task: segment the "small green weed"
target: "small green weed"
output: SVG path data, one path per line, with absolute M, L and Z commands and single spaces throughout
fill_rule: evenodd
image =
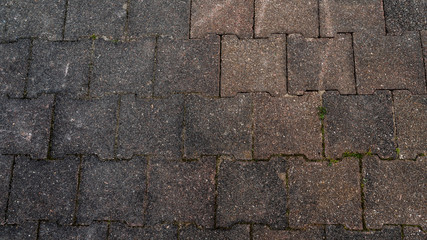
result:
M 400 155 L 400 148 L 396 148 L 396 153 L 399 157 Z
M 322 107 L 324 106 L 319 106 L 318 109 L 318 115 L 320 120 L 324 120 L 326 113 L 327 113 L 326 108 Z
M 363 158 L 363 154 L 361 153 L 350 152 L 347 152 L 343 153 L 343 158 L 348 157 L 354 157 L 359 159 Z
M 94 34 L 93 33 L 90 37 L 91 40 L 96 40 L 97 38 L 98 37 Z

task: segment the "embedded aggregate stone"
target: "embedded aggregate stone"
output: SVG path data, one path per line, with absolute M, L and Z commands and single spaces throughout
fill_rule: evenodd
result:
M 70 239 L 78 239 L 99 240 L 103 240 L 107 239 L 108 226 L 104 223 L 98 223 L 94 222 L 87 226 L 61 226 L 54 223 L 42 222 L 40 225 L 39 235 L 38 239 L 43 240 L 47 240 Z
M 0 239 L 9 240 L 36 240 L 37 238 L 37 222 L 27 222 L 21 225 L 0 225 Z
M 326 236 L 328 240 L 340 240 L 344 239 L 361 240 L 397 240 L 401 239 L 401 232 L 399 226 L 384 226 L 383 229 L 376 231 L 372 230 L 366 231 L 353 231 L 347 230 L 342 226 L 332 225 L 330 226 L 326 226 Z
M 24 93 L 25 84 L 27 73 L 28 58 L 30 45 L 30 40 L 22 39 L 12 43 L 6 43 L 0 44 L 0 95 L 7 95 L 13 97 L 22 97 Z
M 4 224 L 5 222 L 5 216 L 8 198 L 10 179 L 11 181 L 11 174 L 13 161 L 14 157 L 12 156 L 0 155 L 0 192 L 2 193 L 0 196 L 0 224 Z
M 423 240 L 427 239 L 427 233 L 423 231 L 420 228 L 416 227 L 406 226 L 405 225 L 403 234 L 404 236 L 404 240 Z
M 204 239 L 220 239 L 235 240 L 239 240 L 250 239 L 250 229 L 249 225 L 237 224 L 239 225 L 235 225 L 230 229 L 220 229 L 216 230 L 206 229 L 199 229 L 193 226 L 191 226 L 181 229 L 179 235 L 179 239 L 183 240 Z
M 406 31 L 427 30 L 427 2 L 423 0 L 419 1 L 410 1 L 388 0 L 384 0 L 384 11 L 386 23 L 387 32 L 392 33 L 400 33 Z
M 262 240 L 283 239 L 302 240 L 313 239 L 325 239 L 324 228 L 322 227 L 309 227 L 303 230 L 273 230 L 266 226 L 255 225 L 253 231 L 253 240 Z
M 118 240 L 141 239 L 176 239 L 178 230 L 176 226 L 172 225 L 164 224 L 152 226 L 145 226 L 144 228 L 136 227 L 129 227 L 122 224 L 114 223 L 110 226 L 110 230 L 109 239 L 112 240 Z
M 8 223 L 14 224 L 21 223 L 28 220 L 41 220 L 56 221 L 62 224 L 72 224 L 75 205 L 75 199 L 77 191 L 78 167 L 80 160 L 78 157 L 67 157 L 62 160 L 35 160 L 20 156 L 16 157 L 16 161 L 14 167 L 8 211 Z

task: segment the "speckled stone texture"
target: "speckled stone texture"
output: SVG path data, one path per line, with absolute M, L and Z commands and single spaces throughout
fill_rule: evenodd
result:
M 9 240 L 36 240 L 37 238 L 37 222 L 26 222 L 25 224 L 19 225 L 0 225 L 0 239 Z
M 94 157 L 84 157 L 81 169 L 81 179 L 80 183 L 77 216 L 77 222 L 83 224 L 89 224 L 94 220 L 118 220 L 123 221 L 130 225 L 143 225 L 144 200 L 146 188 L 146 170 L 147 160 L 142 157 L 136 157 L 130 160 L 112 160 L 102 161 Z
M 427 239 L 427 233 L 422 231 L 421 229 L 417 227 L 406 226 L 405 225 L 403 234 L 404 236 L 404 240 L 423 240 Z
M 401 240 L 401 231 L 399 226 L 384 226 L 383 229 L 376 231 L 372 230 L 366 231 L 352 231 L 344 229 L 345 228 L 341 226 L 332 225 L 326 227 L 326 236 L 328 240 L 340 240 L 344 239 L 359 240 Z
M 235 36 L 223 36 L 222 42 L 221 61 L 221 97 L 228 97 L 236 95 L 239 92 L 251 92 L 258 91 L 262 92 L 266 91 L 275 96 L 286 94 L 286 35 L 271 35 L 269 39 L 239 39 Z
M 406 160 L 384 161 L 375 156 L 363 158 L 363 169 L 365 204 L 365 218 L 367 228 L 374 229 L 380 229 L 385 224 L 397 224 L 420 225 L 423 229 L 427 229 L 427 208 L 426 187 L 427 177 L 425 173 L 427 172 L 427 157 L 419 157 L 416 161 Z
M 234 223 L 246 222 L 266 224 L 276 229 L 284 229 L 287 227 L 286 202 L 287 197 L 286 188 L 286 170 L 284 158 L 274 158 L 267 162 L 256 162 L 234 161 L 227 158 L 223 158 L 220 164 L 218 178 L 217 221 L 218 227 L 231 227 Z
M 258 159 L 260 158 L 265 159 L 274 154 L 303 154 L 311 159 L 317 159 L 321 158 L 322 148 L 321 122 L 318 116 L 318 107 L 322 105 L 320 95 L 316 93 L 306 93 L 304 96 L 279 98 L 266 95 L 257 95 L 254 101 L 254 158 Z
M 39 234 L 39 239 L 46 240 L 71 239 L 78 239 L 99 240 L 103 240 L 107 239 L 107 233 L 108 227 L 106 223 L 98 223 L 94 222 L 87 226 L 60 226 L 55 223 L 42 222 L 40 225 Z
M 209 239 L 218 239 L 235 240 L 239 240 L 250 239 L 250 233 L 249 235 L 250 230 L 249 225 L 244 225 L 238 224 L 233 226 L 233 227 L 229 229 L 207 230 L 203 229 L 199 229 L 193 226 L 189 226 L 184 228 L 180 230 L 179 239 L 183 240 L 204 239 L 208 240 Z
M 163 224 L 164 225 L 147 226 L 143 228 L 135 227 L 129 227 L 122 224 L 113 223 L 110 229 L 109 240 L 118 240 L 141 239 L 177 239 L 177 227 L 173 225 Z
M 423 30 L 425 31 L 420 31 L 421 38 L 422 42 L 423 50 L 424 63 L 425 67 L 425 73 L 427 78 L 427 30 Z
M 190 34 L 191 38 L 202 38 L 208 34 L 212 33 L 217 34 L 233 34 L 238 36 L 241 38 L 251 38 L 253 35 L 253 22 L 254 0 L 192 0 L 191 13 L 191 23 Z
M 318 37 L 318 1 L 314 0 L 308 0 L 304 1 L 296 0 L 255 0 L 255 37 L 267 37 L 273 33 L 300 33 L 306 37 Z
M 7 222 L 12 224 L 21 223 L 25 221 L 42 219 L 52 221 L 56 221 L 62 224 L 71 224 L 73 219 L 77 189 L 79 157 L 67 157 L 62 160 L 35 160 L 24 157 L 16 157 L 13 173 L 13 178 L 9 202 Z
M 426 94 L 426 90 L 425 73 L 423 69 L 423 59 L 419 32 L 407 32 L 400 36 L 382 36 L 363 33 L 354 33 L 354 46 L 357 86 L 358 94 L 372 94 L 375 89 L 406 89 L 410 90 L 412 94 Z
M 185 101 L 185 123 L 184 158 L 196 158 L 201 155 L 217 155 L 219 154 L 232 155 L 238 159 L 251 159 L 252 155 L 252 137 L 251 133 L 252 117 L 252 96 L 245 94 L 240 94 L 233 98 L 207 98 L 195 95 L 188 96 Z
M 324 227 L 309 227 L 306 229 L 297 231 L 295 230 L 273 230 L 266 226 L 255 225 L 253 229 L 253 240 L 269 240 L 284 239 L 301 240 L 316 239 L 318 240 L 325 239 L 324 232 Z
M 35 158 L 46 158 L 48 151 L 48 146 L 51 124 L 52 107 L 54 99 L 53 95 L 44 95 L 36 99 L 9 99 L 3 96 L 0 100 L 1 104 L 0 105 L 0 153 L 5 154 L 28 154 Z
M 192 92 L 193 93 L 202 93 L 209 96 L 219 96 L 219 91 L 220 37 L 215 35 L 211 35 L 203 39 L 179 40 L 175 40 L 167 38 L 160 38 L 158 41 L 158 48 L 156 62 L 157 62 L 154 85 L 154 94 L 157 96 L 166 96 L 172 93 Z
M 214 228 L 215 194 L 216 157 L 203 157 L 196 161 L 190 161 L 168 160 L 161 158 L 150 159 L 149 168 L 148 202 L 146 222 L 150 225 L 166 222 L 180 222 L 193 223 L 206 228 Z
M 309 162 L 301 158 L 291 158 L 286 161 L 288 172 L 289 196 L 288 204 L 289 208 L 289 224 L 291 228 L 304 228 L 309 225 L 316 224 L 342 224 L 351 229 L 362 230 L 362 213 L 359 162 L 357 158 L 345 158 L 340 162 L 332 164 L 332 165 L 325 161 L 321 162 Z
M 408 1 L 392 0 L 383 0 L 384 4 L 384 8 L 385 16 L 387 31 L 389 33 L 400 33 L 406 31 L 427 30 L 427 1 L 423 0 Z
M 351 34 L 339 34 L 332 38 L 304 38 L 300 35 L 293 34 L 288 36 L 288 90 L 290 94 L 295 94 L 302 95 L 305 91 L 318 90 L 337 90 L 342 94 L 356 94 L 355 86 L 353 57 L 352 42 L 352 38 Z
M 15 157 L 11 156 L 0 155 L 0 192 L 2 193 L 0 196 L 0 224 L 4 224 L 5 223 L 6 211 L 7 204 L 9 191 L 9 185 L 11 180 L 12 166 L 14 158 Z
M 394 128 L 392 112 L 392 97 L 390 91 L 378 91 L 372 95 L 340 95 L 336 92 L 328 92 L 323 95 L 323 106 L 326 110 L 325 121 L 324 119 L 325 129 L 325 143 L 326 157 L 331 158 L 339 158 L 344 152 L 360 152 L 358 153 L 370 152 L 378 155 L 383 158 L 394 158 L 396 154 L 394 139 Z

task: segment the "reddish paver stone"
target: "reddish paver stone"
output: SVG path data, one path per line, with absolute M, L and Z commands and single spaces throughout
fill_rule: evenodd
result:
M 392 161 L 380 160 L 377 156 L 366 157 L 363 161 L 363 169 L 365 204 L 365 218 L 367 228 L 376 229 L 380 229 L 385 224 L 397 224 L 420 225 L 427 230 L 427 199 L 426 195 L 427 169 L 427 157 L 420 157 L 415 161 L 405 160 L 396 160 Z
M 399 226 L 384 226 L 382 230 L 378 231 L 353 231 L 347 230 L 341 226 L 332 225 L 326 227 L 326 236 L 328 240 L 341 240 L 345 239 L 358 240 L 401 240 L 401 230 Z
M 0 239 L 5 240 L 36 240 L 37 238 L 37 222 L 27 222 L 21 225 L 0 225 Z
M 215 186 L 216 164 L 216 157 L 202 157 L 200 160 L 187 162 L 181 161 L 169 160 L 158 158 L 150 159 L 149 168 L 148 200 L 147 215 L 146 221 L 150 225 L 165 222 L 182 222 L 193 223 L 206 228 L 214 228 L 214 222 Z
M 412 95 L 407 91 L 393 91 L 393 100 L 394 106 L 397 144 L 400 150 L 400 158 L 405 159 L 409 158 L 414 159 L 419 154 L 427 155 L 427 95 Z
M 186 98 L 185 104 L 186 108 L 185 115 L 185 124 L 184 157 L 189 158 L 196 158 L 201 155 L 210 155 L 229 154 L 233 155 L 238 159 L 252 159 L 252 137 L 251 133 L 252 115 L 252 97 L 245 94 L 240 94 L 233 98 L 206 98 L 195 95 L 191 95 Z
M 325 239 L 324 232 L 325 231 L 323 227 L 310 227 L 306 229 L 302 230 L 272 230 L 266 226 L 255 225 L 253 231 L 253 240 L 276 240 L 280 239 L 301 240 L 316 239 L 318 240 Z
M 199 229 L 193 226 L 186 227 L 180 230 L 179 239 L 184 240 L 203 239 L 207 240 L 210 239 L 214 240 L 215 239 L 238 240 L 250 239 L 250 229 L 249 225 L 237 224 L 239 225 L 235 225 L 230 229 L 223 229 L 217 230 L 203 229 Z
M 191 38 L 202 38 L 210 33 L 219 34 L 233 34 L 237 35 L 241 38 L 251 38 L 253 35 L 253 22 L 254 0 L 193 0 L 191 8 L 191 25 L 190 32 Z
M 405 226 L 404 229 L 404 240 L 423 240 L 427 239 L 427 233 L 422 231 L 421 229 L 417 227 L 413 227 Z
M 11 156 L 0 155 L 0 192 L 3 194 L 0 194 L 0 224 L 4 224 L 5 222 L 5 216 L 8 198 L 9 189 L 9 185 L 11 180 L 11 176 L 12 166 L 14 158 L 15 157 Z
M 43 222 L 40 225 L 39 235 L 38 239 L 43 240 L 47 240 L 70 239 L 76 239 L 99 240 L 103 240 L 107 239 L 107 234 L 108 228 L 107 224 L 103 223 L 98 223 L 94 222 L 89 226 L 60 226 L 55 223 L 51 223 Z
M 220 52 L 220 36 L 212 35 L 204 39 L 176 40 L 165 38 L 158 39 L 157 65 L 154 86 L 154 94 L 162 96 L 177 92 L 193 92 L 203 93 L 212 96 L 219 96 L 219 74 Z
M 269 161 L 261 162 L 234 161 L 223 157 L 220 165 L 218 178 L 217 223 L 219 227 L 229 227 L 236 223 L 243 222 L 248 222 L 266 224 L 274 228 L 283 229 L 287 227 L 286 218 L 286 170 L 284 158 L 274 158 Z
M 382 0 L 327 0 L 319 0 L 320 36 L 323 37 L 332 37 L 339 32 L 364 32 L 368 31 L 373 32 L 379 35 L 384 35 L 385 29 L 384 14 L 382 4 Z
M 383 0 L 384 4 L 384 8 L 387 32 L 392 33 L 400 33 L 406 31 L 412 31 L 423 30 L 427 29 L 427 1 L 423 0 L 408 1 L 394 0 Z
M 267 37 L 273 33 L 300 33 L 306 37 L 318 37 L 318 1 L 314 0 L 303 1 L 297 0 L 255 0 L 255 37 Z
M 323 96 L 323 106 L 326 110 L 325 123 L 325 144 L 326 156 L 330 158 L 339 158 L 345 152 L 371 152 L 375 154 L 379 154 L 381 158 L 390 158 L 396 155 L 394 139 L 394 128 L 392 112 L 392 99 L 390 91 L 378 91 L 372 95 L 340 95 L 336 92 L 326 92 Z
M 43 95 L 36 99 L 9 99 L 5 97 L 0 99 L 1 104 L 0 105 L 0 152 L 4 154 L 28 154 L 35 158 L 46 158 L 48 150 L 52 110 L 54 99 L 53 95 Z
M 27 74 L 28 56 L 29 54 L 30 40 L 20 40 L 13 43 L 0 44 L 0 95 L 7 95 L 13 97 L 22 97 L 24 92 L 25 85 L 25 81 Z
M 321 122 L 318 116 L 318 107 L 322 105 L 320 95 L 316 93 L 307 93 L 303 96 L 287 97 L 283 98 L 273 97 L 266 95 L 262 95 L 256 96 L 254 103 L 254 157 L 266 159 L 274 154 L 303 154 L 311 159 L 321 158 L 322 148 Z
M 223 36 L 221 56 L 222 60 L 221 67 L 221 97 L 227 97 L 232 96 L 239 92 L 266 91 L 275 96 L 286 94 L 286 35 L 271 35 L 269 39 L 239 39 L 235 36 Z
M 113 223 L 110 229 L 109 239 L 112 240 L 147 239 L 177 239 L 177 227 L 173 225 L 164 224 L 160 225 L 150 226 L 145 226 L 144 228 L 136 227 L 129 227 L 123 224 Z
M 352 42 L 352 38 L 351 34 L 339 34 L 332 38 L 304 38 L 300 35 L 291 34 L 288 38 L 288 90 L 290 94 L 296 94 L 301 95 L 308 90 L 337 90 L 342 94 L 356 94 L 355 86 L 353 57 Z
M 354 33 L 354 40 L 355 64 L 356 69 L 357 89 L 359 94 L 371 94 L 377 89 L 405 89 L 409 90 L 414 94 L 426 94 L 425 72 L 423 70 L 423 59 L 419 32 L 407 32 L 400 36 L 386 36 L 374 35 L 363 33 Z
M 113 161 L 110 160 L 104 161 L 99 160 L 95 157 L 84 158 L 81 170 L 81 176 L 78 201 L 77 220 L 78 223 L 89 224 L 94 220 L 113 220 L 124 221 L 128 224 L 133 225 L 143 225 L 143 214 L 145 201 L 146 181 L 146 159 L 141 157 L 136 157 L 131 160 Z
M 310 162 L 306 161 L 302 158 L 292 158 L 287 160 L 289 188 L 289 198 L 288 202 L 289 210 L 289 224 L 291 228 L 303 228 L 311 224 L 342 224 L 351 229 L 362 229 L 362 217 L 361 194 L 360 184 L 359 161 L 355 158 L 344 158 L 341 162 L 330 165 L 327 161 L 319 162 Z

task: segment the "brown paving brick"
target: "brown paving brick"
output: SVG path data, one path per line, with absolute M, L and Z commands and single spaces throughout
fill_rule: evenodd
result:
M 300 33 L 306 37 L 318 37 L 318 1 L 312 0 L 305 1 L 295 0 L 255 0 L 255 37 L 267 37 L 272 33 Z
M 207 154 L 208 155 L 229 154 L 233 155 L 238 159 L 252 159 L 252 138 L 251 133 L 252 97 L 245 94 L 240 94 L 233 98 L 206 98 L 195 95 L 191 95 L 186 98 L 185 104 L 186 108 L 185 115 L 185 123 L 186 127 L 185 132 L 184 157 L 189 158 L 196 158 L 201 155 Z
M 387 161 L 378 159 L 378 157 L 373 156 L 363 159 L 363 169 L 365 204 L 365 211 L 366 227 L 374 229 L 379 229 L 385 224 L 398 224 L 421 225 L 425 230 L 427 227 L 427 208 L 426 187 L 427 177 L 425 173 L 427 172 L 427 157 L 419 157 L 416 161 L 402 160 Z
M 301 158 L 291 158 L 286 162 L 288 169 L 289 193 L 289 223 L 291 228 L 302 228 L 312 224 L 342 224 L 351 229 L 362 229 L 362 215 L 360 185 L 359 160 L 355 158 L 345 158 L 340 162 L 331 165 L 325 161 L 321 162 L 308 162 Z
M 179 239 L 184 240 L 203 239 L 207 240 L 210 239 L 214 240 L 215 239 L 238 240 L 243 240 L 250 239 L 250 230 L 249 225 L 243 225 L 239 224 L 234 226 L 230 229 L 213 230 L 207 229 L 199 229 L 193 226 L 186 227 L 180 230 Z
M 354 40 L 355 62 L 356 69 L 357 87 L 359 94 L 372 94 L 375 89 L 405 89 L 409 90 L 414 94 L 426 94 L 426 89 L 425 74 L 423 70 L 423 59 L 419 33 L 417 32 L 407 32 L 401 36 L 382 36 L 363 33 L 354 33 Z
M 255 225 L 253 231 L 253 240 L 271 240 L 280 239 L 301 240 L 316 239 L 318 240 L 325 239 L 324 228 L 322 227 L 310 227 L 306 229 L 302 230 L 272 230 L 265 226 Z
M 346 96 L 340 95 L 336 92 L 328 92 L 323 95 L 323 106 L 326 110 L 325 123 L 325 134 L 326 156 L 332 158 L 339 158 L 345 152 L 371 152 L 379 155 L 383 158 L 395 157 L 394 129 L 393 122 L 391 93 L 388 91 L 378 91 L 372 95 L 348 95 Z
M 395 117 L 395 121 L 397 136 L 397 143 L 400 150 L 400 158 L 405 159 L 409 158 L 414 159 L 419 154 L 427 154 L 427 95 L 412 95 L 407 91 L 394 91 L 393 96 Z
M 239 92 L 266 91 L 273 95 L 286 95 L 286 35 L 271 35 L 269 39 L 246 39 L 240 40 L 235 36 L 223 36 L 222 46 L 221 81 L 221 96 L 225 97 L 232 96 Z
M 427 233 L 422 231 L 421 229 L 417 227 L 413 227 L 405 226 L 404 229 L 404 240 L 423 240 L 427 239 Z
M 47 240 L 70 239 L 76 239 L 99 240 L 103 240 L 107 239 L 107 234 L 108 228 L 107 224 L 103 223 L 98 223 L 94 222 L 87 226 L 60 226 L 55 223 L 51 223 L 43 222 L 40 225 L 39 235 L 38 239 L 43 240 Z
M 254 138 L 254 157 L 266 159 L 273 154 L 305 154 L 309 159 L 321 158 L 322 147 L 321 124 L 317 113 L 319 105 L 321 107 L 321 97 L 316 93 L 306 93 L 304 96 L 279 98 L 266 95 L 258 95 L 254 102 L 254 117 L 255 121 Z
M 0 155 L 0 194 L 0 207 L 0 224 L 4 224 L 5 222 L 5 214 L 7 205 L 9 189 L 9 183 L 10 185 L 12 166 L 14 157 L 10 156 Z
M 423 30 L 427 29 L 427 1 L 423 0 L 410 1 L 390 0 L 383 0 L 387 31 L 389 33 L 400 33 L 406 31 Z
M 242 38 L 250 38 L 253 34 L 253 22 L 254 0 L 193 0 L 191 8 L 191 25 L 190 32 L 191 38 L 202 38 L 210 33 L 221 34 L 235 34 Z
M 358 240 L 401 240 L 401 230 L 399 226 L 384 226 L 382 230 L 378 231 L 368 230 L 370 231 L 352 231 L 344 229 L 344 227 L 340 226 L 333 225 L 326 227 L 326 236 L 328 240 L 341 240 L 345 239 Z
M 0 239 L 5 240 L 36 240 L 37 238 L 37 222 L 27 222 L 21 225 L 0 225 Z
M 283 229 L 287 227 L 286 218 L 286 188 L 285 184 L 286 176 L 285 160 L 281 158 L 275 158 L 267 162 L 256 162 L 234 161 L 223 157 L 219 170 L 218 181 L 218 196 L 217 223 L 219 227 L 229 227 L 236 223 L 243 222 L 250 222 L 263 224 L 267 224 L 274 228 Z
M 167 38 L 162 38 L 158 39 L 157 68 L 154 84 L 154 94 L 164 96 L 176 92 L 193 92 L 204 93 L 211 96 L 218 96 L 219 92 L 219 78 L 220 46 L 220 36 L 212 35 L 204 39 L 178 40 L 174 40 Z
M 166 99 L 139 99 L 132 95 L 122 96 L 120 112 L 120 121 L 118 141 L 118 157 L 125 158 L 129 158 L 134 154 L 156 154 L 171 157 L 181 157 L 183 124 L 184 102 L 183 97 L 179 95 L 174 95 Z
M 214 222 L 215 181 L 216 167 L 216 157 L 202 157 L 200 160 L 187 162 L 181 161 L 172 161 L 161 158 L 150 159 L 149 168 L 149 173 L 147 219 L 147 224 L 152 225 L 164 222 L 182 222 L 193 223 L 208 228 L 213 228 Z
M 337 90 L 342 94 L 356 94 L 355 88 L 354 69 L 352 43 L 352 38 L 351 34 L 339 34 L 332 38 L 304 38 L 300 35 L 291 34 L 288 38 L 288 90 L 290 94 L 296 94 L 301 95 L 308 90 Z
M 143 228 L 137 227 L 129 227 L 122 224 L 113 223 L 110 229 L 109 240 L 113 240 L 146 239 L 176 239 L 177 233 L 177 226 L 165 224 L 152 226 L 147 226 Z
M 384 35 L 385 31 L 384 15 L 382 5 L 382 0 L 327 0 L 319 0 L 320 28 L 320 37 L 333 37 L 338 32 L 362 32 L 369 31 L 374 32 L 379 35 Z

